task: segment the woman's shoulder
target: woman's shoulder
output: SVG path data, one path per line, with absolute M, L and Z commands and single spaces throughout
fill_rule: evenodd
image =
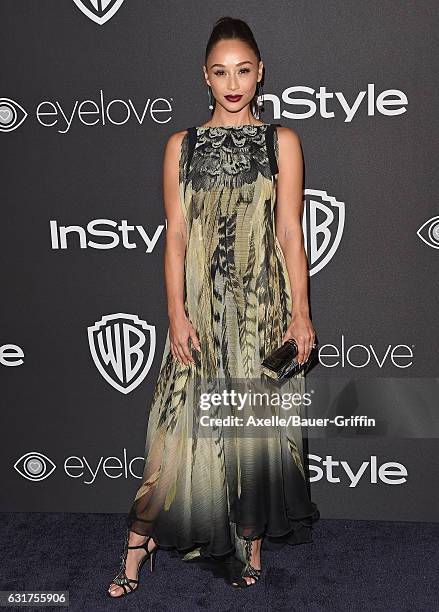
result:
M 300 138 L 298 133 L 292 128 L 285 126 L 280 126 L 280 125 L 276 127 L 279 142 L 283 142 L 287 145 L 293 146 L 300 143 Z
M 188 129 L 182 129 L 184 130 L 179 130 L 174 132 L 170 134 L 167 140 L 167 146 L 174 147 L 179 147 L 181 144 L 184 138 L 188 133 Z
M 289 172 L 293 166 L 293 160 L 297 160 L 297 163 L 302 163 L 301 161 L 303 157 L 300 138 L 298 133 L 292 128 L 284 126 L 277 127 L 278 132 L 277 145 L 277 152 L 279 172 L 284 172 L 284 169 Z
M 174 132 L 169 135 L 165 144 L 165 156 L 169 156 L 178 158 L 182 150 L 182 144 L 184 140 L 186 135 L 188 134 L 188 129 L 180 130 Z

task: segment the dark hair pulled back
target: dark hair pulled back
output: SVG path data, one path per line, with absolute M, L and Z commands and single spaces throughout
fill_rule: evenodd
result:
M 227 16 L 224 16 L 217 20 L 214 25 L 207 44 L 205 54 L 205 62 L 206 68 L 209 55 L 216 44 L 222 40 L 238 39 L 247 44 L 253 51 L 257 57 L 258 63 L 261 59 L 261 55 L 257 44 L 251 29 L 245 21 Z M 251 109 L 254 116 L 259 116 L 257 101 L 258 97 L 258 87 L 256 87 L 255 95 L 251 101 Z M 263 75 L 260 85 L 262 86 L 264 77 Z

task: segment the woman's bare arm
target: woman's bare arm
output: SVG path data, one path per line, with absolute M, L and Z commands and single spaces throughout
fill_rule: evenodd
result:
M 164 264 L 168 314 L 170 322 L 170 344 L 171 351 L 175 358 L 185 365 L 191 362 L 195 363 L 188 345 L 189 336 L 195 347 L 199 350 L 199 342 L 195 330 L 186 315 L 184 307 L 184 264 L 187 240 L 186 225 L 182 210 L 180 198 L 179 173 L 179 165 L 181 146 L 186 130 L 176 132 L 170 136 L 165 147 L 163 165 L 163 193 L 165 213 L 167 221 Z
M 169 317 L 180 314 L 184 314 L 183 272 L 187 238 L 186 233 L 186 225 L 181 208 L 179 188 L 179 160 L 182 140 L 186 132 L 181 131 L 173 134 L 169 137 L 165 147 L 163 165 L 163 193 L 165 213 L 167 221 L 166 241 L 164 262 L 165 268 L 165 276 Z
M 298 361 L 303 362 L 307 360 L 314 340 L 315 332 L 309 317 L 308 284 L 308 270 L 301 219 L 303 210 L 303 160 L 299 137 L 293 129 L 285 127 L 278 127 L 279 159 L 278 164 L 279 168 L 275 217 L 276 234 L 286 260 L 292 295 L 292 320 L 285 338 L 295 338 L 299 346 Z

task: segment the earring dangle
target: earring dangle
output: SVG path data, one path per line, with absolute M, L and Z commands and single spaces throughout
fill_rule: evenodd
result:
M 261 83 L 262 82 L 258 82 L 259 89 L 257 99 L 257 104 L 262 110 L 262 108 L 264 105 L 264 100 L 263 87 Z
M 264 106 L 263 97 L 263 89 L 260 81 L 257 84 L 255 95 L 252 102 L 253 113 L 255 117 L 255 118 L 259 119 L 260 117 L 260 111 L 265 109 L 262 107 Z
M 213 103 L 211 91 L 211 87 L 209 85 L 208 87 L 208 91 L 209 105 L 209 109 L 212 110 L 213 110 Z

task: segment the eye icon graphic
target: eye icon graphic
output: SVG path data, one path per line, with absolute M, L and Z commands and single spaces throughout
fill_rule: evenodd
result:
M 21 476 L 32 481 L 39 481 L 43 480 L 52 474 L 56 467 L 56 465 L 46 456 L 37 452 L 29 452 L 18 459 L 14 465 L 14 467 Z
M 0 131 L 7 132 L 13 131 L 21 125 L 27 116 L 27 114 L 23 107 L 16 102 L 8 98 L 0 98 Z
M 418 229 L 417 234 L 427 245 L 433 248 L 439 249 L 439 216 L 435 216 L 427 221 Z

